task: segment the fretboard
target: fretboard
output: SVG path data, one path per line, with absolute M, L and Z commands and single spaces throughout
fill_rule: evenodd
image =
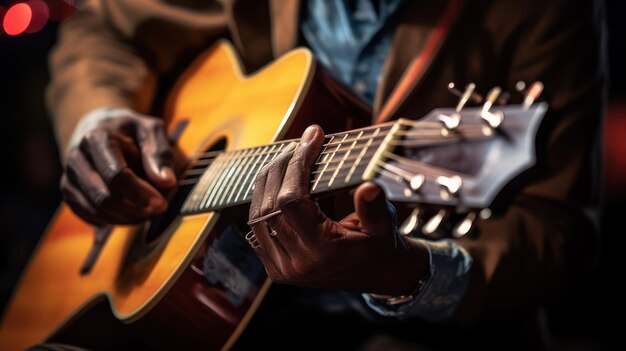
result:
M 282 153 L 288 144 L 300 141 L 296 139 L 277 142 L 272 144 L 252 148 L 223 152 L 216 155 L 200 155 L 195 162 L 201 167 L 195 167 L 195 171 L 201 173 L 182 208 L 181 213 L 190 214 L 216 210 L 249 202 L 252 197 L 254 180 L 259 171 Z M 310 182 L 310 192 L 315 194 L 348 187 L 362 182 L 364 174 L 372 158 L 382 144 L 393 124 L 384 124 L 335 134 L 327 135 L 319 156 L 312 170 Z

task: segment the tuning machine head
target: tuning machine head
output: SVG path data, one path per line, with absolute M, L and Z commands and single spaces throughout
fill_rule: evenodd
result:
M 493 87 L 489 92 L 486 100 L 480 112 L 480 116 L 489 128 L 495 129 L 499 127 L 504 120 L 504 114 L 500 111 L 494 112 L 490 111 L 495 102 L 497 102 L 502 93 L 501 87 Z
M 475 103 L 479 104 L 483 102 L 483 98 L 479 94 L 475 92 L 476 86 L 474 83 L 469 83 L 463 92 L 457 89 L 455 82 L 450 82 L 447 87 L 448 91 L 457 96 L 460 97 L 459 103 L 457 105 L 457 111 L 460 111 L 464 106 L 470 99 Z
M 530 86 L 527 87 L 525 82 L 519 80 L 516 84 L 516 88 L 519 92 L 524 94 L 524 98 L 522 104 L 524 110 L 528 110 L 533 103 L 540 97 L 544 90 L 544 86 L 542 82 L 538 81 L 533 82 Z

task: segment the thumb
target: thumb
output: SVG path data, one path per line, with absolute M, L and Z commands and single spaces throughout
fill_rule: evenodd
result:
M 162 189 L 169 189 L 176 185 L 176 177 L 173 168 L 173 154 L 162 123 L 160 122 L 151 127 L 142 125 L 140 130 L 139 143 L 141 147 L 142 157 L 145 171 L 151 183 Z
M 364 233 L 377 235 L 384 234 L 390 230 L 395 224 L 395 210 L 391 204 L 387 201 L 383 191 L 379 186 L 371 182 L 367 182 L 357 188 L 354 195 L 354 202 L 356 215 L 358 216 Z

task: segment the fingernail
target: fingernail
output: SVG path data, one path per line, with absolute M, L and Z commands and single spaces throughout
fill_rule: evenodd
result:
M 312 140 L 315 134 L 317 128 L 314 126 L 309 126 L 302 135 L 301 142 L 308 142 Z
M 174 171 L 169 167 L 165 166 L 160 169 L 159 174 L 160 177 L 165 180 L 175 180 L 175 176 Z
M 155 213 L 160 213 L 164 211 L 167 207 L 167 203 L 163 198 L 159 197 L 152 197 L 149 202 L 148 207 L 149 207 L 149 211 Z
M 372 189 L 368 189 L 364 195 L 363 195 L 365 200 L 368 202 L 372 202 L 378 196 L 380 192 L 380 188 L 374 186 L 370 188 Z

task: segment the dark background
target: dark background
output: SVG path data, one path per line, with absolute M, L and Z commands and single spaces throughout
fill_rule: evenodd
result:
M 5 33 L 0 34 L 0 294 L 0 312 L 3 307 L 20 272 L 60 201 L 58 182 L 61 170 L 56 146 L 44 102 L 43 91 L 48 80 L 47 53 L 56 40 L 56 33 L 60 20 L 71 13 L 73 1 L 47 0 L 52 14 L 56 16 L 38 33 L 10 37 Z M 626 204 L 626 69 L 623 65 L 626 61 L 626 0 L 606 0 L 609 32 L 609 56 L 611 76 L 611 96 L 605 128 L 604 148 L 605 164 L 605 195 L 603 223 L 603 251 L 601 268 L 595 277 L 580 277 L 589 283 L 576 296 L 576 301 L 568 300 L 554 307 L 560 317 L 550 320 L 556 332 L 556 345 L 558 349 L 577 350 L 594 350 L 610 348 L 609 340 L 613 334 L 609 324 L 603 321 L 607 315 L 621 319 L 616 313 L 619 298 L 612 283 L 621 280 L 612 268 L 616 265 L 612 258 L 623 256 L 617 249 L 617 236 L 625 234 L 621 220 Z M 17 1 L 0 1 L 0 6 L 7 8 Z

